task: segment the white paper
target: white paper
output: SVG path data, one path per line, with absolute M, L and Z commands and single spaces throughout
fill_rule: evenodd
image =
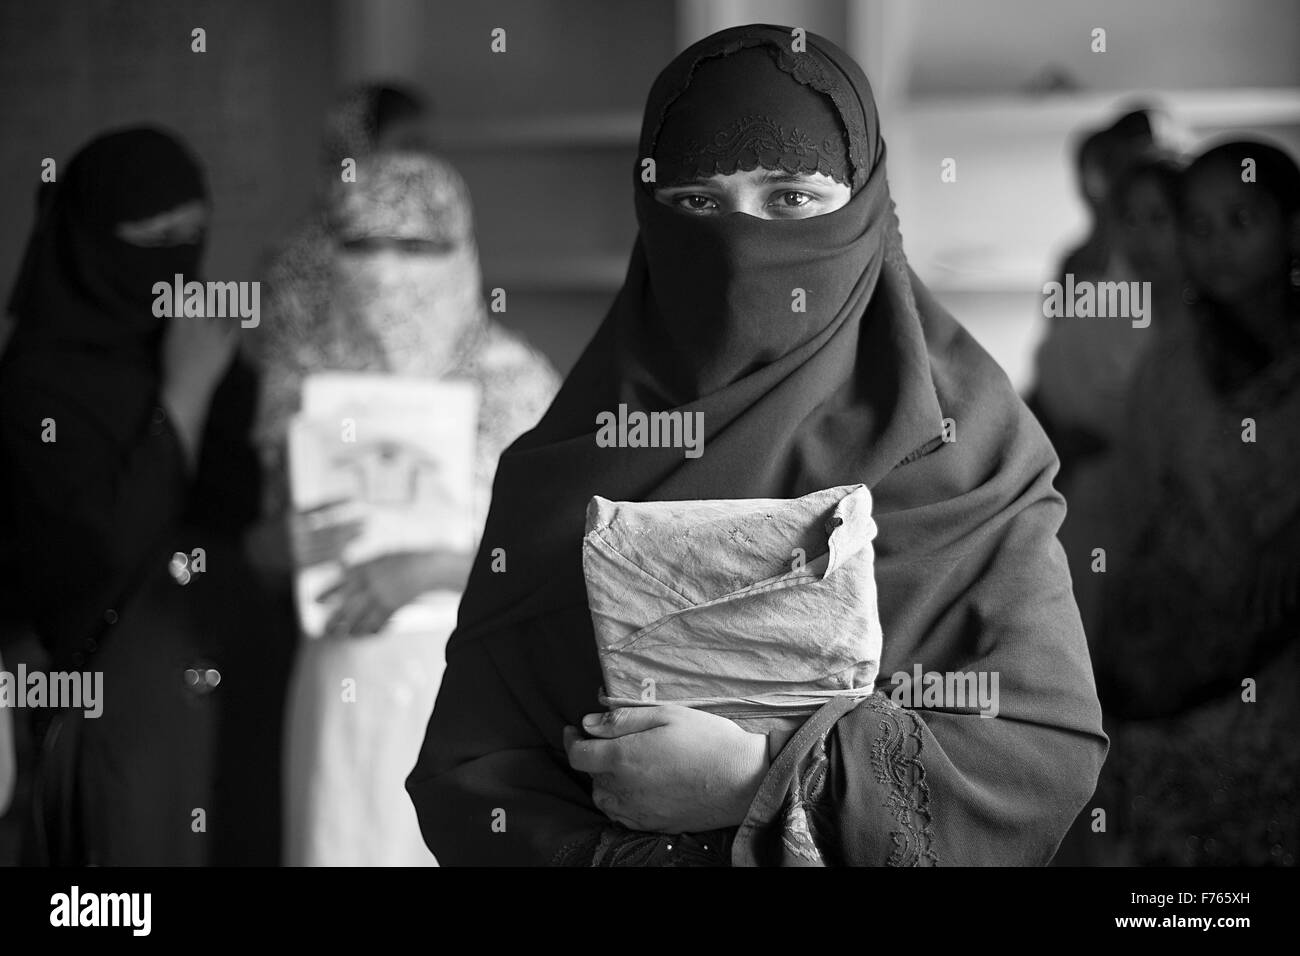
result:
M 288 441 L 290 492 L 295 509 L 300 512 L 333 502 L 342 502 L 314 516 L 313 520 L 328 523 L 356 519 L 362 523 L 361 535 L 344 548 L 343 559 L 299 568 L 295 581 L 300 622 L 307 636 L 320 636 L 334 606 L 317 598 L 341 578 L 344 566 L 389 553 L 443 548 L 467 553 L 474 549 L 473 480 L 479 390 L 475 383 L 402 378 L 380 374 L 322 372 L 304 381 L 301 412 L 290 421 Z M 446 604 L 458 600 L 458 593 L 432 591 L 394 614 L 384 632 L 424 630 L 445 616 Z

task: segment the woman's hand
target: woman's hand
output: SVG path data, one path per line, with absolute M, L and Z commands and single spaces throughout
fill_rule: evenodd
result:
M 362 534 L 363 522 L 359 519 L 328 520 L 323 513 L 344 502 L 332 502 L 299 512 L 284 512 L 262 519 L 245 533 L 245 552 L 250 563 L 266 581 L 276 581 L 290 574 L 298 567 L 307 567 L 331 561 L 342 561 L 345 547 Z
M 565 727 L 564 744 L 572 768 L 592 774 L 594 803 L 611 819 L 632 829 L 668 833 L 698 832 L 741 824 L 769 766 L 766 736 L 747 732 L 726 718 L 677 705 L 659 705 L 640 707 L 626 707 L 584 717 L 583 727 L 591 737 L 586 740 L 576 728 Z
M 326 624 L 325 635 L 331 637 L 363 636 L 378 633 L 386 625 L 393 614 L 425 592 L 441 587 L 452 588 L 463 587 L 465 581 L 460 569 L 468 569 L 470 558 L 444 551 L 421 551 L 385 554 L 346 568 L 341 581 L 318 596 L 319 603 L 335 600 L 339 603 Z
M 292 514 L 289 519 L 288 532 L 294 558 L 301 568 L 332 561 L 341 561 L 346 546 L 361 535 L 364 523 L 360 518 L 339 517 L 345 513 L 341 510 L 334 516 L 331 512 L 348 507 L 351 499 L 338 499 Z

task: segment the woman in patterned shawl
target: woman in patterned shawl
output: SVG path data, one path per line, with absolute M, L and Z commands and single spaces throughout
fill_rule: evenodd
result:
M 313 338 L 315 323 L 327 316 L 335 245 L 327 224 L 327 202 L 332 185 L 341 180 L 345 162 L 357 162 L 379 150 L 427 148 L 427 107 L 414 92 L 392 85 L 366 84 L 349 91 L 339 98 L 327 115 L 319 155 L 316 206 L 298 229 L 275 249 L 264 276 L 266 310 L 274 315 L 282 333 L 305 339 Z M 272 510 L 280 510 L 277 502 L 271 502 Z
M 421 152 L 384 151 L 359 159 L 355 183 L 339 177 L 329 192 L 324 225 L 332 245 L 327 288 L 304 300 L 299 286 L 277 287 L 272 275 L 269 304 L 260 327 L 265 388 L 256 433 L 273 487 L 269 525 L 293 526 L 287 503 L 284 448 L 289 419 L 298 409 L 304 377 L 324 371 L 367 372 L 474 382 L 480 395 L 475 461 L 475 528 L 481 526 L 499 453 L 541 416 L 559 383 L 547 361 L 516 336 L 488 319 L 483 302 L 467 192 L 461 177 L 447 163 Z M 429 551 L 383 554 L 347 568 L 324 639 L 303 641 L 295 671 L 288 716 L 288 862 L 300 864 L 412 864 L 433 862 L 418 836 L 415 817 L 401 788 L 440 679 L 444 644 L 452 622 L 440 633 L 393 632 L 385 628 L 392 614 L 431 589 L 460 592 L 470 556 Z M 299 554 L 337 555 L 348 535 L 326 533 L 299 537 Z M 355 701 L 341 700 L 341 681 L 354 681 Z

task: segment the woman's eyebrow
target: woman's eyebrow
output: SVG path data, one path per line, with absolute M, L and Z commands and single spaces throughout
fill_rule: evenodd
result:
M 689 180 L 675 183 L 671 185 L 661 187 L 661 191 L 675 190 L 687 188 L 704 188 L 716 185 L 707 179 L 697 178 Z
M 761 178 L 761 182 L 765 184 L 769 183 L 814 185 L 815 183 L 807 177 L 801 174 L 784 172 L 770 171 L 764 174 Z

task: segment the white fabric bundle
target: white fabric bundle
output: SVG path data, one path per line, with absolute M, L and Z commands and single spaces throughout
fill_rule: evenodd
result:
M 675 703 L 720 713 L 752 729 L 786 722 L 776 719 L 808 715 L 833 696 L 869 696 L 873 691 L 883 644 L 874 576 L 874 523 L 870 492 L 863 484 L 831 488 L 799 498 L 629 503 L 594 497 L 588 507 L 583 559 L 587 590 L 609 707 Z

